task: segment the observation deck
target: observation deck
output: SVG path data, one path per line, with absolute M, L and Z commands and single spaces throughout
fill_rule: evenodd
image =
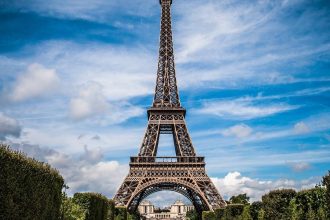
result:
M 163 157 L 159 157 L 140 156 L 136 157 L 130 157 L 130 166 L 133 167 L 139 167 L 143 166 L 148 167 L 187 167 L 187 164 L 190 168 L 195 167 L 205 167 L 205 164 L 204 157 L 188 156 L 190 157 L 177 157 L 179 156 L 173 157 L 167 156 Z

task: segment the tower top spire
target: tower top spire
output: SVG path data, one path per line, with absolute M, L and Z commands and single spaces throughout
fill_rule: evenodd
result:
M 162 4 L 162 2 L 170 2 L 168 3 L 172 4 L 172 0 L 159 0 L 159 3 Z
M 181 108 L 178 91 L 176 79 L 174 57 L 172 36 L 171 19 L 171 6 L 172 0 L 160 0 L 161 8 L 162 9 L 161 16 L 160 42 L 159 49 L 159 55 L 157 75 L 156 85 L 154 99 L 152 108 Z

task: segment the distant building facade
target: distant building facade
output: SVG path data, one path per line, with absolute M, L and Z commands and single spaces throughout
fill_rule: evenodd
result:
M 164 209 L 160 212 L 157 211 L 152 203 L 148 201 L 144 200 L 145 201 L 142 201 L 138 207 L 139 213 L 147 219 L 150 220 L 186 220 L 186 213 L 189 211 L 194 209 L 194 206 L 190 205 L 186 205 L 181 201 L 177 201 L 173 204 L 172 204 L 170 208 L 166 209 Z

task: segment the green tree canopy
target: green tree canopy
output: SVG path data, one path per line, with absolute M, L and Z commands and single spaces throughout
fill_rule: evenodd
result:
M 242 194 L 240 194 L 236 196 L 232 196 L 229 201 L 231 202 L 229 203 L 236 204 L 249 204 L 249 202 L 250 198 L 248 197 L 246 193 Z

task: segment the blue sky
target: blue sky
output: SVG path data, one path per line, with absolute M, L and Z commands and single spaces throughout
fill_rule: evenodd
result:
M 206 157 L 208 173 L 225 198 L 240 193 L 246 193 L 255 200 L 270 189 L 285 187 L 300 189 L 315 186 L 330 167 L 330 58 L 330 4 L 326 1 L 289 0 L 277 1 L 225 1 L 207 0 L 202 2 L 197 0 L 185 1 L 175 0 L 172 7 L 174 40 L 178 84 L 182 103 L 188 112 L 186 120 L 197 153 Z M 146 109 L 151 105 L 155 83 L 158 52 L 160 8 L 157 0 L 115 1 L 70 1 L 64 5 L 58 0 L 44 1 L 40 0 L 14 1 L 0 0 L 0 118 L 0 139 L 36 158 L 47 162 L 59 169 L 73 192 L 80 191 L 97 191 L 111 197 L 128 171 L 128 158 L 137 154 L 147 124 Z M 161 139 L 159 152 L 164 155 L 174 154 L 170 137 L 165 135 Z M 151 198 L 156 202 L 163 197 L 161 193 Z

